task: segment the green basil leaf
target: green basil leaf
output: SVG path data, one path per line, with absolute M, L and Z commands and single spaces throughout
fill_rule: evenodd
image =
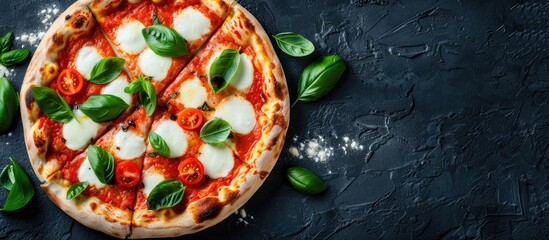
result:
M 70 200 L 79 195 L 88 187 L 89 183 L 86 181 L 82 182 L 80 182 L 72 185 L 68 190 L 66 194 L 66 199 L 69 200 Z
M 100 95 L 94 95 L 90 97 L 80 106 L 80 110 L 87 116 L 91 118 L 95 122 L 101 122 L 110 121 L 115 119 L 127 110 L 129 106 L 126 102 L 119 97 L 114 95 L 106 94 L 102 94 Z
M 157 14 L 156 11 L 153 11 L 152 20 L 155 25 L 161 25 L 162 23 Z
M 151 131 L 149 134 L 148 139 L 156 153 L 157 153 L 164 156 L 169 158 L 170 156 L 170 151 L 169 147 L 165 141 L 160 135 L 155 132 Z
M 65 101 L 58 93 L 51 89 L 46 87 L 32 87 L 31 89 L 34 98 L 40 108 L 48 117 L 57 122 L 68 122 L 74 118 L 77 119 L 73 112 L 69 106 Z
M 10 191 L 12 187 L 15 182 L 15 178 L 13 170 L 13 166 L 10 164 L 8 164 L 3 170 L 0 174 L 0 185 Z
M 142 91 L 143 87 L 142 88 L 143 84 L 142 82 L 145 80 L 137 79 L 133 81 L 129 84 L 129 85 L 125 87 L 124 92 L 129 93 L 135 93 L 141 91 Z
M 232 49 L 225 49 L 212 63 L 209 72 L 208 77 L 208 81 L 209 85 L 216 94 L 225 89 L 233 78 L 236 73 L 239 66 L 240 60 L 240 54 L 238 50 Z
M 152 26 L 147 27 L 142 30 L 142 34 L 147 44 L 152 51 L 156 54 L 160 56 L 167 57 L 176 57 L 183 56 L 189 53 L 189 51 L 187 48 L 186 42 L 180 34 L 176 31 L 166 26 L 157 24 Z
M 102 59 L 93 67 L 91 72 L 89 81 L 98 84 L 105 84 L 111 82 L 118 77 L 124 68 L 125 60 L 121 58 L 115 57 L 108 57 Z
M 154 87 L 150 81 L 143 81 L 142 84 L 142 90 L 140 95 L 140 99 L 142 104 L 145 108 L 147 115 L 147 116 L 151 116 L 154 112 L 156 107 L 157 98 L 156 93 Z
M 208 106 L 206 102 L 204 102 L 204 104 L 199 109 L 203 111 L 214 111 L 215 109 L 209 106 Z
M 35 191 L 32 183 L 30 179 L 23 168 L 15 161 L 10 157 L 14 180 L 13 184 L 9 193 L 2 211 L 12 211 L 17 210 L 23 207 L 31 200 L 34 195 Z
M 0 38 L 0 54 L 6 53 L 7 52 L 11 49 L 12 43 L 12 32 L 8 32 Z
M 17 93 L 6 77 L 0 77 L 0 133 L 6 132 L 12 124 L 13 121 L 16 115 L 17 111 L 19 107 L 19 98 Z
M 200 136 L 205 143 L 212 144 L 217 144 L 222 142 L 226 140 L 229 136 L 232 128 L 228 122 L 220 118 L 216 118 L 206 122 L 200 131 Z
M 159 209 L 172 207 L 178 204 L 183 198 L 185 187 L 180 181 L 176 180 L 169 180 L 169 179 L 161 182 L 156 186 L 152 190 L 147 199 L 147 208 L 150 210 L 159 210 Z
M 12 50 L 8 52 L 4 53 L 0 55 L 0 64 L 9 67 L 17 64 L 20 63 L 26 59 L 30 52 L 28 49 L 15 49 L 17 50 Z
M 299 100 L 309 102 L 316 100 L 327 94 L 330 90 L 334 88 L 339 79 L 342 75 L 346 68 L 345 62 L 337 55 L 332 55 L 330 56 L 323 57 L 315 61 L 305 68 L 304 72 L 302 73 L 300 81 L 298 85 L 298 97 L 294 104 Z
M 110 153 L 101 147 L 96 145 L 90 145 L 87 150 L 88 150 L 88 160 L 95 174 L 100 182 L 104 184 L 112 184 L 114 179 L 114 158 L 111 153 Z
M 321 179 L 311 171 L 305 168 L 301 167 L 292 167 L 287 169 L 286 173 L 288 179 L 294 188 L 301 192 L 305 194 L 312 195 L 317 194 L 324 191 L 327 187 L 326 182 Z
M 303 57 L 309 55 L 314 52 L 315 48 L 312 42 L 307 39 L 301 35 L 296 33 L 290 32 L 283 32 L 273 36 L 277 44 L 282 51 L 291 56 L 298 57 Z

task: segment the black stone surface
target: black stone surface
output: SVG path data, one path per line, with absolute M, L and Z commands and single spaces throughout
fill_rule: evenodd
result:
M 549 235 L 549 145 L 549 3 L 543 0 L 499 1 L 453 0 L 398 1 L 394 0 L 256 0 L 240 2 L 259 19 L 269 34 L 287 31 L 299 32 L 313 41 L 317 49 L 314 56 L 299 59 L 287 56 L 277 49 L 285 70 L 292 98 L 296 95 L 297 82 L 304 67 L 318 56 L 337 53 L 348 63 L 349 69 L 336 88 L 326 97 L 314 103 L 299 103 L 293 108 L 286 146 L 274 170 L 260 189 L 244 207 L 247 216 L 235 213 L 214 227 L 183 239 L 509 239 L 547 239 Z M 102 239 L 108 236 L 80 225 L 55 206 L 38 187 L 39 183 L 31 170 L 22 136 L 22 128 L 19 122 L 9 135 L 0 136 L 0 166 L 5 166 L 9 155 L 14 157 L 28 170 L 38 193 L 27 207 L 19 211 L 0 214 L 0 239 Z M 17 36 L 42 26 L 38 11 L 55 3 L 63 10 L 73 1 L 18 1 L 0 0 L 0 34 L 10 30 Z M 306 166 L 329 182 L 329 189 L 318 197 L 303 196 L 291 188 L 285 178 L 284 169 L 290 166 Z M 301 159 L 290 154 L 289 148 L 319 137 L 325 138 L 321 146 L 334 148 L 327 160 L 316 162 L 306 156 Z M 27 66 L 16 66 L 11 81 L 18 90 Z M 358 141 L 364 150 L 344 150 L 343 136 Z M 8 192 L 1 190 L 0 202 L 4 202 Z M 15 47 L 24 44 L 16 40 Z

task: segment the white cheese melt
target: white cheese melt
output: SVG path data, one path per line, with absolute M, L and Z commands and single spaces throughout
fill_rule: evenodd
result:
M 174 28 L 185 40 L 190 41 L 194 41 L 199 39 L 205 34 L 210 33 L 211 24 L 210 20 L 201 12 L 197 10 L 192 7 L 187 7 L 182 11 L 178 14 L 174 16 L 173 25 L 174 23 Z
M 251 103 L 244 99 L 240 97 L 236 96 L 231 96 L 224 100 L 216 109 L 215 116 L 223 119 L 229 123 L 235 132 L 242 134 L 247 134 L 252 131 L 256 123 L 256 119 L 255 112 Z
M 121 50 L 127 53 L 133 54 L 137 54 L 144 50 L 147 46 L 141 31 L 146 27 L 142 23 L 136 20 L 131 20 L 133 21 L 128 21 L 122 24 L 116 31 L 115 41 L 118 45 Z
M 121 130 L 115 134 L 114 139 L 114 152 L 118 158 L 123 159 L 134 159 L 141 156 L 146 150 L 145 139 L 142 137 L 130 131 L 129 130 L 125 132 Z
M 63 137 L 65 140 L 65 145 L 70 149 L 74 150 L 78 150 L 82 149 L 87 146 L 94 137 L 95 137 L 100 126 L 100 124 L 96 123 L 88 117 L 79 110 L 75 110 L 74 113 L 78 120 L 74 119 L 63 125 L 62 132 Z
M 156 81 L 160 81 L 166 78 L 167 75 L 172 63 L 172 58 L 163 57 L 156 55 L 152 50 L 147 48 L 139 55 L 138 60 L 138 65 L 141 71 L 144 75 L 152 77 L 152 80 Z
M 243 90 L 250 87 L 251 86 L 253 82 L 254 70 L 252 63 L 247 54 L 241 54 L 240 57 L 240 62 L 239 67 L 235 75 L 230 83 L 232 85 L 236 88 L 240 90 Z
M 227 176 L 234 166 L 234 157 L 231 149 L 224 145 L 225 144 L 220 144 L 215 146 L 207 144 L 204 144 L 200 150 L 199 161 L 203 164 L 205 173 L 210 177 L 214 179 L 223 177 Z
M 89 79 L 91 74 L 92 69 L 102 58 L 97 49 L 98 48 L 92 47 L 83 47 L 78 53 L 76 61 L 76 69 L 84 78 Z
M 179 89 L 179 94 L 175 100 L 179 102 L 188 108 L 197 108 L 202 106 L 206 101 L 208 96 L 206 88 L 202 85 L 202 81 L 195 77 L 194 79 L 186 81 L 182 83 Z
M 143 181 L 144 188 L 143 189 L 144 193 L 145 193 L 147 197 L 153 189 L 161 182 L 166 179 L 161 175 L 156 173 L 147 172 L 149 173 L 144 174 Z
M 174 121 L 169 120 L 165 120 L 158 125 L 154 131 L 162 137 L 168 146 L 170 150 L 170 158 L 175 158 L 184 155 L 188 147 L 187 136 L 181 127 Z
M 124 88 L 130 84 L 123 78 L 119 77 L 107 85 L 102 89 L 102 94 L 110 94 L 119 97 L 123 100 L 128 104 L 131 105 L 132 103 L 132 95 L 128 93 L 124 92 Z
M 101 183 L 95 174 L 93 170 L 87 157 L 86 158 L 80 167 L 78 173 L 78 177 L 81 182 L 87 181 L 89 184 L 94 185 L 98 188 L 101 188 L 105 186 L 105 184 Z

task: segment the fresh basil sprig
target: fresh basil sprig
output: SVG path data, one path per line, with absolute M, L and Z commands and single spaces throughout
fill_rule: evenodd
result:
M 88 187 L 89 183 L 86 181 L 82 182 L 80 182 L 73 185 L 69 188 L 66 194 L 66 199 L 69 200 L 70 200 L 79 195 Z
M 277 44 L 282 51 L 291 56 L 298 57 L 303 57 L 309 55 L 314 52 L 315 48 L 312 42 L 307 39 L 301 35 L 296 33 L 290 32 L 284 32 L 272 36 L 276 41 Z
M 238 69 L 240 61 L 240 54 L 238 50 L 232 49 L 225 49 L 212 63 L 209 72 L 208 77 L 208 81 L 209 85 L 216 94 L 226 88 L 232 80 Z
M 89 81 L 98 84 L 105 84 L 111 82 L 118 77 L 124 68 L 125 60 L 121 58 L 115 57 L 108 57 L 102 59 L 97 63 L 93 67 L 91 72 Z
M 6 77 L 0 77 L 0 133 L 3 133 L 7 131 L 11 125 L 15 117 L 17 111 L 19 107 L 19 98 L 17 93 Z
M 102 94 L 100 95 L 94 95 L 90 97 L 80 106 L 80 110 L 87 116 L 91 118 L 95 122 L 101 122 L 110 121 L 115 119 L 128 109 L 129 105 L 123 100 L 119 97 L 114 95 L 106 94 Z
M 0 54 L 6 53 L 7 52 L 11 49 L 12 41 L 12 32 L 8 32 L 0 38 Z
M 160 20 L 156 14 L 153 14 L 153 19 L 154 25 L 147 27 L 142 30 L 142 34 L 147 44 L 152 51 L 156 54 L 163 57 L 178 57 L 183 56 L 189 53 L 186 43 L 185 39 L 176 31 L 166 26 L 161 24 Z
M 131 82 L 124 90 L 127 93 L 134 93 L 139 92 L 139 99 L 140 104 L 144 106 L 147 114 L 147 116 L 151 116 L 154 112 L 156 107 L 157 98 L 156 93 L 154 87 L 151 82 L 147 78 L 142 75 L 139 75 L 138 79 Z
M 289 181 L 295 189 L 305 194 L 312 195 L 317 194 L 324 191 L 327 187 L 326 182 L 321 179 L 311 171 L 305 168 L 301 167 L 292 167 L 287 169 L 286 174 Z
M 23 168 L 14 160 L 10 157 L 11 164 L 8 164 L 2 173 L 2 186 L 6 188 L 9 192 L 5 205 L 1 211 L 12 211 L 17 210 L 25 206 L 32 198 L 35 192 L 33 185 L 31 181 Z M 3 175 L 7 174 L 7 178 Z
M 200 136 L 205 143 L 212 144 L 217 144 L 222 142 L 226 140 L 229 136 L 232 128 L 230 124 L 226 121 L 220 118 L 216 118 L 206 122 L 200 131 Z
M 168 179 L 161 182 L 156 186 L 152 190 L 149 195 L 147 199 L 147 208 L 150 210 L 159 210 L 159 209 L 172 207 L 178 204 L 183 198 L 184 192 L 186 187 L 178 180 L 172 180 Z
M 323 57 L 315 61 L 305 68 L 298 85 L 298 96 L 293 105 L 295 105 L 299 100 L 309 102 L 317 100 L 328 93 L 332 89 L 333 89 L 346 68 L 345 62 L 337 55 L 332 55 Z
M 28 49 L 18 49 L 12 50 L 10 51 L 12 43 L 12 33 L 8 32 L 0 38 L 0 64 L 9 67 L 17 64 L 20 63 L 26 59 L 30 52 Z
M 99 181 L 104 184 L 112 184 L 114 179 L 114 158 L 111 153 L 110 153 L 101 147 L 96 145 L 90 145 L 87 150 L 88 150 L 88 159 L 93 170 Z
M 165 141 L 160 135 L 155 132 L 151 131 L 148 136 L 148 139 L 156 153 L 157 153 L 164 156 L 169 158 L 171 153 L 169 147 Z
M 74 118 L 77 119 L 73 112 L 69 106 L 65 101 L 58 93 L 51 89 L 47 87 L 40 87 L 36 86 L 31 88 L 32 93 L 35 100 L 41 109 L 48 117 L 57 122 L 68 122 Z

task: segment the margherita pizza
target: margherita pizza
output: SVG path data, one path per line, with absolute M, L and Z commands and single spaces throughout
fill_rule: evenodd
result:
M 85 0 L 72 5 L 55 21 L 34 55 L 22 86 L 21 102 L 26 144 L 32 165 L 47 195 L 64 211 L 82 224 L 120 238 L 170 237 L 196 232 L 215 224 L 243 205 L 260 186 L 275 164 L 284 142 L 289 120 L 289 96 L 282 68 L 267 35 L 257 20 L 241 6 L 230 0 Z

